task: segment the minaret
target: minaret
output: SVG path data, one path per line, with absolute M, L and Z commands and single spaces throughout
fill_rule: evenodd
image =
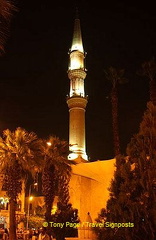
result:
M 73 160 L 78 159 L 88 160 L 88 158 L 86 154 L 85 131 L 85 111 L 87 103 L 87 98 L 85 94 L 84 87 L 84 80 L 86 77 L 86 73 L 85 66 L 84 62 L 85 54 L 83 47 L 81 32 L 80 21 L 78 17 L 76 17 L 74 26 L 74 30 L 71 49 L 70 49 L 69 53 L 70 59 L 69 58 L 68 76 L 70 80 L 70 91 L 68 99 L 67 97 L 67 102 L 69 109 L 69 139 L 70 149 L 71 153 L 69 155 L 69 159 Z

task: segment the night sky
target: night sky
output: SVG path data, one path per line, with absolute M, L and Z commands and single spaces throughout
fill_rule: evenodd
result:
M 10 34 L 5 49 L 5 53 L 0 59 L 0 132 L 7 128 L 14 130 L 19 126 L 24 128 L 28 131 L 33 131 L 40 137 L 47 137 L 54 134 L 62 139 L 68 140 L 68 108 L 66 102 L 66 96 L 69 92 L 69 80 L 67 74 L 69 56 L 68 51 L 71 46 L 75 13 L 75 5 L 74 1 L 58 1 L 54 4 L 52 0 L 20 0 L 16 3 L 19 10 L 14 15 L 10 29 Z M 85 82 L 85 88 L 86 92 L 89 96 L 89 100 L 86 111 L 86 135 L 87 153 L 91 161 L 109 159 L 114 157 L 113 150 L 112 125 L 110 95 L 110 89 L 111 85 L 105 80 L 104 69 L 111 66 L 125 69 L 125 76 L 128 80 L 128 83 L 119 86 L 119 116 L 120 134 L 122 153 L 125 153 L 125 149 L 131 138 L 134 134 L 138 132 L 140 122 L 146 108 L 146 104 L 149 99 L 148 84 L 148 80 L 136 74 L 142 63 L 149 60 L 156 55 L 156 16 L 154 3 L 149 1 L 145 3 L 127 3 L 123 1 L 116 1 L 108 3 L 104 1 L 93 1 L 79 1 L 78 4 L 84 48 L 87 53 L 86 61 L 87 75 Z

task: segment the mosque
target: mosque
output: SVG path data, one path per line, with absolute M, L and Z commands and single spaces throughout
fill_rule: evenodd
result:
M 109 196 L 108 188 L 112 179 L 115 168 L 115 159 L 103 160 L 99 160 L 89 163 L 86 151 L 85 124 L 85 113 L 88 100 L 87 96 L 85 94 L 85 88 L 84 84 L 86 76 L 86 71 L 84 62 L 86 55 L 83 48 L 83 44 L 80 24 L 80 20 L 77 16 L 74 23 L 74 30 L 71 48 L 69 51 L 69 58 L 68 77 L 70 81 L 70 91 L 66 101 L 69 109 L 69 141 L 71 154 L 69 156 L 69 160 L 74 160 L 77 164 L 72 167 L 72 174 L 69 186 L 70 196 L 70 201 L 72 204 L 73 208 L 78 209 L 79 218 L 81 223 L 89 222 L 90 223 L 94 223 L 101 209 L 106 206 L 106 203 Z M 2 181 L 3 175 L 0 175 L 0 226 L 6 227 L 9 223 L 8 210 L 8 200 L 5 191 L 2 191 Z M 24 216 L 25 214 L 25 194 L 23 189 L 18 202 L 17 217 Z M 96 239 L 92 235 L 91 231 L 83 228 L 79 230 L 78 240 L 87 239 L 91 240 Z M 43 203 L 43 198 L 39 200 Z
M 69 155 L 69 159 L 76 161 L 78 163 L 72 167 L 72 175 L 70 183 L 70 202 L 72 203 L 73 207 L 78 209 L 79 216 L 81 222 L 94 222 L 98 215 L 101 209 L 105 207 L 109 194 L 108 188 L 112 179 L 115 168 L 115 159 L 103 160 L 98 160 L 94 162 L 89 162 L 86 151 L 85 126 L 85 113 L 88 100 L 87 96 L 85 94 L 85 84 L 86 72 L 84 60 L 86 56 L 85 52 L 83 48 L 83 44 L 80 23 L 80 19 L 76 17 L 74 24 L 74 29 L 72 43 L 71 48 L 69 51 L 69 58 L 68 77 L 70 81 L 70 90 L 69 95 L 67 98 L 67 103 L 69 110 L 69 139 L 70 149 L 72 153 Z M 79 239 L 92 239 L 92 235 L 88 232 L 81 230 L 79 233 Z

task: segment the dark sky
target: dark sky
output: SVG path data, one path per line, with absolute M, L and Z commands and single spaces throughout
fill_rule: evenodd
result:
M 68 51 L 71 45 L 75 12 L 75 5 L 73 1 L 56 1 L 55 3 L 51 0 L 20 0 L 17 3 L 19 10 L 14 16 L 11 26 L 10 36 L 7 42 L 4 56 L 0 58 L 0 128 L 1 134 L 4 129 L 8 128 L 12 130 L 19 126 L 24 128 L 28 131 L 34 131 L 40 137 L 46 137 L 53 134 L 63 139 L 68 140 L 68 108 L 66 102 L 66 96 L 69 92 L 69 80 L 67 76 L 68 62 Z M 129 81 L 128 83 L 119 87 L 119 109 L 120 133 L 122 152 L 125 152 L 125 149 L 133 134 L 137 133 L 149 97 L 147 80 L 137 75 L 136 71 L 140 68 L 142 63 L 149 60 L 156 55 L 156 16 L 154 3 L 149 1 L 145 3 L 128 3 L 124 1 L 116 1 L 108 3 L 104 1 L 92 1 L 81 0 L 78 4 L 84 47 L 87 54 L 86 60 L 87 76 L 85 81 L 86 87 L 86 92 L 89 96 L 89 100 L 86 112 L 86 130 L 87 152 L 91 160 L 102 159 L 108 159 L 113 157 L 113 143 L 112 136 L 111 107 L 109 95 L 110 91 L 110 84 L 105 80 L 104 69 L 111 66 L 125 69 L 125 76 Z

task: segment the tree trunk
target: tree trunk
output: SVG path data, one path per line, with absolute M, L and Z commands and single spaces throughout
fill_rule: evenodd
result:
M 51 220 L 51 212 L 53 203 L 55 196 L 55 179 L 54 168 L 53 166 L 49 167 L 49 166 L 43 170 L 42 177 L 42 191 L 44 196 L 44 200 L 46 208 L 45 218 L 47 222 L 50 222 Z
M 17 213 L 15 213 L 16 207 L 16 202 L 14 200 L 10 199 L 10 209 L 9 216 L 10 214 L 9 218 L 10 222 L 9 233 L 9 240 L 16 240 L 16 218 L 15 214 Z
M 58 190 L 59 202 L 62 204 L 60 205 L 66 206 L 68 205 L 70 197 L 69 194 L 69 184 L 70 178 L 68 176 L 62 175 L 60 176 L 59 177 L 59 192 Z
M 116 157 L 119 153 L 120 155 L 120 145 L 119 138 L 118 121 L 118 103 L 117 90 L 116 86 L 112 88 L 111 95 L 112 111 L 112 117 L 113 133 L 114 149 L 114 153 Z
M 51 222 L 51 211 L 54 199 L 53 197 L 53 199 L 50 204 L 50 201 L 49 204 L 46 205 L 46 209 L 45 218 L 46 222 L 48 222 L 47 231 L 47 233 L 49 236 L 51 240 L 52 233 L 52 229 L 49 223 Z
M 51 215 L 52 205 L 53 201 L 52 200 L 50 204 L 50 201 L 46 206 L 45 220 L 49 223 L 51 220 Z

